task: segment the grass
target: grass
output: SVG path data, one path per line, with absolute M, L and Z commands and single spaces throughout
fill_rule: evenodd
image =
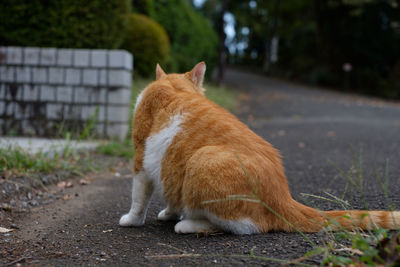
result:
M 67 145 L 62 152 L 49 154 L 49 153 L 40 152 L 33 154 L 31 154 L 19 147 L 14 147 L 10 146 L 7 148 L 0 148 L 0 173 L 4 173 L 6 177 L 13 175 L 20 176 L 26 176 L 33 173 L 42 173 L 47 174 L 59 170 L 67 171 L 81 176 L 83 172 L 93 170 L 90 157 L 88 153 L 78 153 Z
M 207 84 L 205 85 L 206 91 L 206 96 L 212 101 L 222 107 L 230 111 L 233 111 L 236 106 L 237 103 L 236 96 L 235 92 L 225 87 L 219 87 L 211 84 Z
M 233 111 L 236 105 L 236 96 L 234 92 L 224 87 L 219 87 L 211 84 L 207 84 L 204 86 L 206 89 L 206 96 L 212 101 L 216 103 L 222 107 L 228 110 Z M 132 158 L 134 153 L 133 145 L 130 138 L 121 142 L 113 140 L 105 144 L 99 146 L 97 150 L 98 152 L 106 155 L 123 157 L 126 158 Z M 131 112 L 130 117 L 133 118 L 133 112 L 137 97 L 140 93 L 151 81 L 150 79 L 146 79 L 139 77 L 133 81 L 131 100 L 131 106 L 130 110 Z M 132 127 L 132 119 L 130 122 L 130 130 Z M 131 137 L 131 132 L 129 130 L 128 137 Z
M 100 145 L 97 149 L 98 152 L 105 155 L 123 157 L 129 159 L 133 158 L 134 152 L 133 144 L 130 140 L 126 140 L 122 142 L 115 141 L 111 141 L 103 145 Z

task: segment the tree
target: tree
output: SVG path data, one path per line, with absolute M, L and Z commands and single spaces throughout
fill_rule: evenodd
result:
M 211 26 L 208 20 L 200 15 L 188 3 L 183 0 L 159 0 L 154 3 L 154 14 L 153 18 L 165 28 L 169 36 L 171 44 L 171 59 L 168 66 L 168 70 L 175 72 L 182 72 L 192 68 L 197 63 L 201 61 L 206 61 L 207 65 L 208 73 L 211 73 L 217 62 L 217 58 L 218 36 Z

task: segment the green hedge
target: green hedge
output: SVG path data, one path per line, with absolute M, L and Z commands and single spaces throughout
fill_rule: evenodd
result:
M 126 26 L 126 16 L 131 10 L 130 0 L 87 0 L 83 1 L 69 0 L 2 0 L 0 6 L 0 44 L 5 45 L 30 46 L 59 47 L 82 48 L 107 48 L 111 49 L 119 47 L 124 37 Z
M 192 68 L 195 64 L 201 61 L 206 61 L 208 72 L 206 73 L 210 74 L 217 63 L 218 49 L 218 38 L 216 33 L 211 26 L 210 23 L 183 0 L 159 0 L 154 2 L 154 19 L 160 23 L 166 30 L 170 38 L 171 44 L 171 53 L 168 70 L 175 72 L 182 72 L 187 71 Z
M 128 22 L 128 29 L 126 33 L 126 37 L 121 47 L 123 49 L 125 49 L 132 53 L 134 57 L 135 66 L 134 70 L 143 76 L 149 76 L 154 74 L 156 63 L 160 63 L 161 65 L 165 65 L 167 61 L 170 49 L 170 45 L 167 33 L 165 31 L 158 23 L 146 16 L 138 14 L 130 14 Z

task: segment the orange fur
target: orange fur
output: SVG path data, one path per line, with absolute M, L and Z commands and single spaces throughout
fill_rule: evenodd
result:
M 133 140 L 136 151 L 134 158 L 134 171 L 137 175 L 142 170 L 147 138 L 155 135 L 167 126 L 170 118 L 181 113 L 184 119 L 180 126 L 182 130 L 177 133 L 162 158 L 161 179 L 164 199 L 175 212 L 181 213 L 187 210 L 204 211 L 223 220 L 236 221 L 249 218 L 261 232 L 275 230 L 292 231 L 296 228 L 305 232 L 316 232 L 326 226 L 329 218 L 334 218 L 343 228 L 350 229 L 355 227 L 372 228 L 376 225 L 382 227 L 393 229 L 398 227 L 395 221 L 400 222 L 400 212 L 370 211 L 334 211 L 322 212 L 296 202 L 291 196 L 279 153 L 272 145 L 261 138 L 231 114 L 207 99 L 204 95 L 202 85 L 205 68 L 204 63 L 199 63 L 192 71 L 184 74 L 167 74 L 157 65 L 156 73 L 157 79 L 144 90 L 141 102 L 138 104 L 134 119 Z M 204 203 L 208 201 L 225 199 L 236 195 L 246 195 L 259 199 L 288 221 L 290 225 L 280 219 L 260 203 L 242 200 L 227 200 Z M 361 220 L 363 212 L 370 214 Z M 351 218 L 347 219 L 342 216 L 348 214 Z

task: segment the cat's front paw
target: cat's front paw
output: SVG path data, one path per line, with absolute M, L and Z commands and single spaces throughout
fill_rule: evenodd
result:
M 124 215 L 120 218 L 119 225 L 124 227 L 135 226 L 140 226 L 144 225 L 145 217 L 143 216 L 136 216 L 129 213 Z
M 172 212 L 167 208 L 159 212 L 158 217 L 157 215 L 157 220 L 163 221 L 178 220 L 180 216 L 177 214 L 173 212 Z

